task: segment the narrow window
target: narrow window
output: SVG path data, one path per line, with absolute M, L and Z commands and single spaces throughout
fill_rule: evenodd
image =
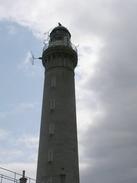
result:
M 53 160 L 53 152 L 54 151 L 50 150 L 48 152 L 48 161 L 50 164 Z
M 66 35 L 64 38 L 64 43 L 66 47 L 68 44 L 68 37 Z
M 54 110 L 55 108 L 55 99 L 51 99 L 50 102 L 50 110 Z
M 61 183 L 65 183 L 66 175 L 65 174 L 61 174 L 60 177 L 60 181 Z
M 56 86 L 56 77 L 55 76 L 51 78 L 51 88 L 55 88 Z
M 49 135 L 52 135 L 50 136 L 54 135 L 55 130 L 55 126 L 52 122 L 50 125 L 49 123 Z

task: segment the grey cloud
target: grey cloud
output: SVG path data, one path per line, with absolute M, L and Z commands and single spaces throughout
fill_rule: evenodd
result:
M 102 26 L 98 18 L 99 14 L 92 22 L 91 18 L 87 16 L 87 21 L 92 23 L 84 29 L 88 29 L 88 33 L 90 32 L 103 37 L 105 41 L 105 46 L 101 53 L 99 62 L 96 65 L 96 74 L 89 79 L 85 84 L 86 87 L 95 93 L 98 102 L 102 105 L 105 112 L 105 116 L 101 118 L 94 120 L 83 138 L 84 138 L 85 148 L 85 157 L 81 157 L 84 163 L 84 158 L 89 160 L 88 163 L 90 167 L 86 169 L 86 171 L 81 172 L 81 182 L 103 183 L 110 182 L 125 183 L 135 183 L 137 180 L 137 156 L 136 158 L 137 150 L 137 109 L 137 64 L 136 60 L 137 56 L 137 33 L 136 35 L 137 25 L 135 22 L 137 15 L 137 1 L 109 1 L 108 14 L 110 13 L 110 21 L 107 22 L 103 20 L 106 24 Z M 101 20 L 106 17 L 101 14 Z

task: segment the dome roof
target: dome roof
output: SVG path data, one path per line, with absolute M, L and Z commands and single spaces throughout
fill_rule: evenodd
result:
M 52 30 L 50 34 L 50 36 L 56 32 L 58 30 L 62 30 L 68 33 L 71 38 L 71 35 L 67 28 L 63 26 L 59 23 L 59 25 Z

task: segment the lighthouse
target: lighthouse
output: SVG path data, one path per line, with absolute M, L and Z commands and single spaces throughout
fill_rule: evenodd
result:
M 40 135 L 38 156 L 37 175 L 36 179 L 37 183 L 79 183 L 79 173 L 78 150 L 77 132 L 76 115 L 75 92 L 74 70 L 78 60 L 76 48 L 72 45 L 71 40 L 71 35 L 67 28 L 63 26 L 59 23 L 59 25 L 52 30 L 50 34 L 48 45 L 43 51 L 42 56 L 42 62 L 45 69 L 45 75 L 43 96 L 43 100 L 41 122 Z

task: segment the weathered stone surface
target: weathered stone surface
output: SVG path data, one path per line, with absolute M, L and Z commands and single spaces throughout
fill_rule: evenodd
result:
M 58 45 L 54 45 L 56 35 L 60 29 L 58 28 L 54 29 L 54 34 L 51 34 L 54 41 L 52 42 L 53 48 L 51 45 L 48 49 L 48 53 L 45 49 L 42 56 L 43 64 L 45 68 L 45 78 L 43 98 L 43 102 L 41 124 L 40 136 L 39 149 L 38 161 L 37 174 L 37 182 L 50 183 L 79 183 L 78 151 L 77 138 L 76 115 L 75 94 L 74 73 L 74 69 L 77 63 L 77 54 L 75 50 L 70 47 L 71 43 L 68 43 L 69 48 L 69 52 L 64 52 L 64 49 L 61 49 L 59 53 L 56 52 Z M 68 40 L 70 41 L 70 36 L 67 29 L 66 35 L 64 31 L 60 39 L 65 40 L 64 36 L 68 36 Z M 54 131 L 52 134 L 49 132 L 50 124 L 54 124 Z M 53 77 L 54 79 L 54 88 L 53 85 Z M 49 50 L 52 49 L 52 51 Z

